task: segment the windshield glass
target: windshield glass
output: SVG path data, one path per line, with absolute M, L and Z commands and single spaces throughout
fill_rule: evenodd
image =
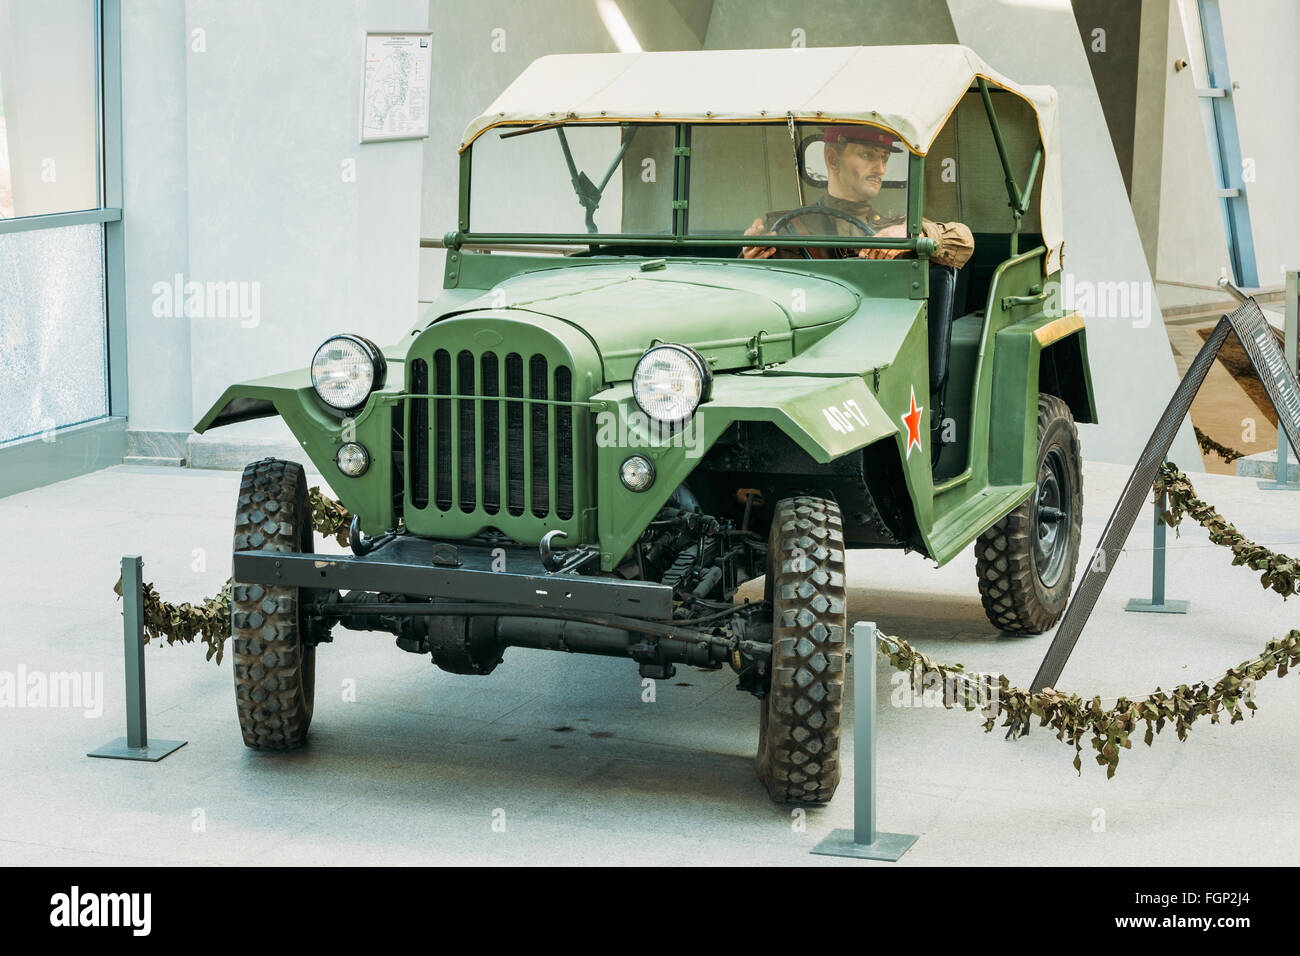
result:
M 523 132 L 518 129 L 490 130 L 473 143 L 470 218 L 472 231 L 481 234 L 582 234 L 667 235 L 672 233 L 673 153 L 676 131 L 673 125 L 571 124 Z
M 698 124 L 691 127 L 685 232 L 694 236 L 807 235 L 816 238 L 902 236 L 907 207 L 908 152 L 890 133 L 871 127 L 773 124 Z M 529 128 L 506 127 L 488 131 L 473 143 L 471 155 L 470 230 L 477 235 L 540 235 L 665 236 L 673 233 L 677 131 L 674 124 L 570 123 Z
M 795 125 L 793 136 L 788 125 L 774 126 L 696 126 L 692 134 L 688 231 L 695 235 L 730 235 L 738 232 L 864 238 L 871 232 L 902 225 L 906 218 L 908 153 L 889 133 L 872 127 Z

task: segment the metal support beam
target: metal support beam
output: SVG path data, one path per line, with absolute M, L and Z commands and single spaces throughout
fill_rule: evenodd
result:
M 1242 174 L 1242 157 L 1219 4 L 1218 0 L 1198 0 L 1198 9 L 1207 75 L 1207 86 L 1197 90 L 1224 227 L 1235 285 L 1253 288 L 1259 287 L 1249 211 Z
M 122 53 L 120 0 L 100 0 L 100 53 L 102 206 L 117 215 L 104 219 L 104 255 L 107 369 L 109 414 L 118 417 L 126 417 L 128 413 L 127 356 L 127 322 L 125 298 L 125 245 L 121 208 L 124 203 L 122 136 Z
M 47 229 L 88 224 L 115 222 L 120 221 L 122 214 L 122 209 L 114 207 L 109 207 L 79 211 L 43 214 L 0 220 L 0 235 L 40 229 Z

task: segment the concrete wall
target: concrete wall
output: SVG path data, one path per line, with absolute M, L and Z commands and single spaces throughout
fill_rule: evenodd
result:
M 416 318 L 422 146 L 420 140 L 358 145 L 363 34 L 366 30 L 426 28 L 428 6 L 421 0 L 326 0 L 309 5 L 260 3 L 255 0 L 189 0 L 183 7 L 159 0 L 124 4 L 124 149 L 131 424 L 133 431 L 185 432 L 230 383 L 307 365 L 316 344 L 335 331 L 357 331 L 384 342 L 397 338 Z M 159 292 L 179 281 L 227 284 L 239 296 L 211 315 L 177 315 L 171 297 Z M 246 437 L 289 438 L 277 418 L 230 427 L 212 434 L 223 441 Z M 205 306 L 221 302 L 205 294 Z
M 1164 120 L 1167 76 L 1171 73 L 1168 56 L 1170 0 L 1142 0 L 1133 123 L 1133 168 L 1130 183 L 1130 201 L 1149 269 L 1153 276 L 1157 275 L 1157 265 L 1162 168 L 1164 145 Z
M 1117 160 L 1127 189 L 1131 190 L 1134 144 L 1134 113 L 1136 105 L 1139 51 L 1143 5 L 1132 0 L 1071 0 L 1082 46 L 1088 61 Z
M 153 316 L 153 284 L 188 272 L 189 235 L 185 7 L 170 0 L 137 0 L 124 4 L 122 12 L 123 184 L 125 262 L 130 425 L 133 430 L 184 431 L 193 425 L 190 323 L 182 318 L 161 318 Z
M 1220 4 L 1233 98 L 1243 158 L 1253 169 L 1254 181 L 1246 183 L 1260 287 L 1280 289 L 1285 269 L 1300 267 L 1300 233 L 1292 225 L 1300 219 L 1300 190 L 1295 189 L 1295 157 L 1300 154 L 1300 62 L 1294 54 L 1300 31 L 1300 5 L 1284 0 L 1235 0 Z M 1190 50 L 1177 0 L 1148 0 L 1168 3 L 1168 47 L 1162 63 L 1165 82 L 1163 149 L 1160 185 L 1157 279 L 1162 282 L 1211 285 L 1228 266 L 1227 249 L 1199 101 L 1196 95 L 1198 57 Z M 1181 57 L 1194 65 L 1175 74 L 1171 65 Z M 1223 296 L 1211 293 L 1200 298 L 1219 300 Z M 1193 25 L 1192 39 L 1199 44 L 1199 33 Z M 1194 2 L 1184 7 L 1195 15 Z
M 1063 207 L 1066 234 L 1063 281 L 1094 290 L 1099 304 L 1104 283 L 1122 283 L 1144 297 L 1141 306 L 1115 316 L 1110 309 L 1088 317 L 1088 342 L 1100 424 L 1079 427 L 1084 455 L 1091 460 L 1134 462 L 1179 380 L 1134 219 L 1072 11 L 1066 0 L 1039 0 L 1033 5 L 1011 0 L 948 0 L 959 40 L 981 54 L 993 67 L 1021 82 L 1051 84 L 1060 95 Z M 1172 458 L 1194 469 L 1201 461 L 1189 423 L 1185 422 L 1173 444 Z
M 1243 159 L 1254 166 L 1256 182 L 1246 184 L 1260 286 L 1279 289 L 1284 283 L 1283 270 L 1300 268 L 1300 190 L 1297 186 L 1297 159 L 1300 155 L 1300 40 L 1300 5 L 1292 0 L 1226 0 L 1220 4 Z
M 1199 100 L 1195 92 L 1198 80 L 1191 66 L 1176 72 L 1173 65 L 1178 59 L 1193 61 L 1176 0 L 1170 0 L 1167 53 L 1164 62 L 1166 95 L 1165 102 L 1156 278 L 1159 282 L 1212 286 L 1222 272 L 1230 275 L 1227 246 L 1218 202 L 1214 195 L 1213 175 Z M 1191 293 L 1170 289 L 1165 301 L 1172 301 L 1175 294 L 1196 299 Z M 1198 297 L 1221 300 L 1221 292 Z
M 943 0 L 875 0 L 867 4 L 859 0 L 807 0 L 801 3 L 756 3 L 751 0 L 715 0 L 705 45 L 709 49 L 732 49 L 790 47 L 798 42 L 810 47 L 958 42 Z

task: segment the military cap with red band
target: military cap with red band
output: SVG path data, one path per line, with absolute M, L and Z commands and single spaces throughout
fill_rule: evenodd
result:
M 886 131 L 874 127 L 841 125 L 825 127 L 823 139 L 825 143 L 834 143 L 843 140 L 884 148 L 895 154 L 903 151 L 894 145 L 896 139 Z

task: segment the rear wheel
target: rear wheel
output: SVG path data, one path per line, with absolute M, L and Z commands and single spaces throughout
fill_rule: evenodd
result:
M 315 646 L 304 642 L 301 589 L 234 582 L 232 593 L 233 668 L 238 716 L 245 745 L 258 750 L 289 750 L 304 744 L 313 713 Z M 234 551 L 305 553 L 313 551 L 313 536 L 305 473 L 300 464 L 268 458 L 245 467 L 235 517 Z
M 844 566 L 845 554 L 840 507 L 832 500 L 803 496 L 781 500 L 776 507 L 769 542 L 766 594 L 773 608 L 773 631 L 769 689 L 762 702 L 756 771 L 773 799 L 779 802 L 820 804 L 830 802 L 840 778 L 839 754 L 844 674 L 846 619 Z
M 1003 630 L 1040 634 L 1054 626 L 1067 608 L 1079 551 L 1082 514 L 1082 480 L 1080 446 L 1074 421 L 1068 406 L 1058 397 L 1040 393 L 1037 418 L 1038 451 L 1036 488 L 1029 498 L 981 536 L 976 543 L 977 571 L 982 602 L 990 622 Z

